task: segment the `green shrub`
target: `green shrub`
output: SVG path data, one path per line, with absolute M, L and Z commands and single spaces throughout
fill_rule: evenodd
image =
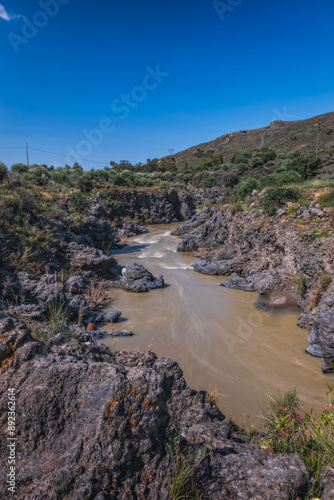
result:
M 294 159 L 287 165 L 287 169 L 297 171 L 305 180 L 310 179 L 315 176 L 318 172 L 322 164 L 320 158 L 312 154 L 307 154 L 309 155 L 300 156 Z
M 326 273 L 322 275 L 320 280 L 322 289 L 325 291 L 326 291 L 328 287 L 329 287 L 332 282 L 332 277 L 328 274 Z
M 291 183 L 298 182 L 301 180 L 301 175 L 297 172 L 292 170 L 290 171 L 284 171 L 277 174 L 275 175 L 276 179 L 277 185 L 279 185 Z
M 22 173 L 28 172 L 29 168 L 28 166 L 22 163 L 16 163 L 11 166 L 11 172 L 19 174 L 24 174 Z
M 154 184 L 153 180 L 148 178 L 144 178 L 138 179 L 139 178 L 135 179 L 135 185 L 139 187 L 152 187 Z
M 4 182 L 8 175 L 8 169 L 6 165 L 2 162 L 0 160 L 0 184 L 2 184 Z
M 244 154 L 240 154 L 236 159 L 235 161 L 236 165 L 243 164 L 241 163 L 248 165 L 249 157 L 251 156 Z
M 281 186 L 285 184 L 293 183 L 297 182 L 301 180 L 301 176 L 298 172 L 292 171 L 283 171 L 281 172 L 276 174 L 272 174 L 266 175 L 261 177 L 260 182 L 262 187 L 267 186 Z
M 296 286 L 298 294 L 302 297 L 304 297 L 306 293 L 307 289 L 307 280 L 305 276 L 302 276 L 298 274 L 296 274 L 294 278 L 294 282 Z
M 263 165 L 264 164 L 271 160 L 274 160 L 276 157 L 276 153 L 275 151 L 271 149 L 267 149 L 255 154 L 251 161 L 251 165 L 250 163 L 251 168 L 256 168 Z
M 260 182 L 256 179 L 252 177 L 249 177 L 244 179 L 240 182 L 236 188 L 238 195 L 242 198 L 243 198 L 248 195 L 255 189 L 259 189 L 260 187 Z
M 71 193 L 70 199 L 72 207 L 76 210 L 79 210 L 86 206 L 89 195 L 80 191 L 77 191 L 72 194 Z
M 248 164 L 244 163 L 238 163 L 237 166 L 237 174 L 239 175 L 243 175 L 246 171 L 247 173 L 249 166 L 248 168 Z
M 264 163 L 264 161 L 261 155 L 255 155 L 252 159 L 250 165 L 250 167 L 254 169 L 255 168 L 262 166 Z
M 43 166 L 41 165 L 32 165 L 27 172 L 22 175 L 23 179 L 24 179 L 36 185 L 41 186 L 47 185 L 49 181 L 51 176 L 50 172 Z
M 65 184 L 68 182 L 69 178 L 68 171 L 67 173 L 66 169 L 60 167 L 60 168 L 55 169 L 52 173 L 52 178 L 54 181 L 55 182 L 59 184 Z
M 238 184 L 239 178 L 236 172 L 232 171 L 233 172 L 228 172 L 223 175 L 222 180 L 224 186 L 229 187 L 233 187 Z
M 216 185 L 217 183 L 216 178 L 212 176 L 207 177 L 204 181 L 204 183 L 203 183 L 205 187 L 212 187 Z
M 288 201 L 295 201 L 297 198 L 299 193 L 296 189 L 290 188 L 286 188 L 274 187 L 270 188 L 266 191 L 263 203 L 264 209 L 269 215 L 274 215 L 276 212 L 276 210 L 283 206 Z
M 297 207 L 293 206 L 291 206 L 287 208 L 287 214 L 290 215 L 295 214 L 297 211 Z
M 322 194 L 318 196 L 317 200 L 319 204 L 320 204 L 322 209 L 328 207 L 334 207 L 334 190 L 327 192 Z
M 238 203 L 233 204 L 230 206 L 230 210 L 233 215 L 242 211 L 242 207 L 240 201 L 236 202 Z

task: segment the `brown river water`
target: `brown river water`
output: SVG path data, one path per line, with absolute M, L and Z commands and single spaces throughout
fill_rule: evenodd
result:
M 218 405 L 226 415 L 241 423 L 250 415 L 254 416 L 260 412 L 260 404 L 266 394 L 279 390 L 285 391 L 292 387 L 298 387 L 303 406 L 307 409 L 322 409 L 325 398 L 324 391 L 328 383 L 334 383 L 334 375 L 324 375 L 321 371 L 322 361 L 305 353 L 307 345 L 308 332 L 298 327 L 298 309 L 275 312 L 261 312 L 253 305 L 259 295 L 255 293 L 228 289 L 219 286 L 226 278 L 219 276 L 205 276 L 186 268 L 196 259 L 189 254 L 175 252 L 179 239 L 170 235 L 173 225 L 160 225 L 147 228 L 151 233 L 131 238 L 127 247 L 115 253 L 115 257 L 121 265 L 136 263 L 141 264 L 156 276 L 163 275 L 167 286 L 163 289 L 141 294 L 112 289 L 110 293 L 111 301 L 107 310 L 121 309 L 123 320 L 117 324 L 117 329 L 133 330 L 134 336 L 117 339 L 116 350 L 138 351 L 147 350 L 152 343 L 151 350 L 161 357 L 170 357 L 179 363 L 189 386 L 197 390 L 217 389 L 222 396 Z M 108 337 L 101 340 L 113 349 L 113 339 Z M 108 324 L 102 328 L 108 331 Z

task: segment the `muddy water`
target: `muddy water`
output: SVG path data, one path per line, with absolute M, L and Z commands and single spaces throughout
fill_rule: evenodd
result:
M 259 403 L 266 394 L 279 389 L 284 391 L 295 386 L 299 388 L 303 405 L 309 409 L 322 407 L 327 382 L 334 383 L 334 376 L 321 374 L 322 361 L 305 353 L 308 332 L 297 327 L 298 310 L 271 313 L 258 311 L 254 306 L 258 294 L 227 289 L 219 286 L 225 278 L 202 275 L 186 269 L 195 260 L 191 255 L 176 252 L 178 238 L 170 235 L 172 226 L 151 226 L 149 234 L 131 238 L 129 247 L 117 252 L 116 259 L 123 265 L 135 262 L 143 265 L 156 276 L 163 274 L 167 287 L 142 294 L 137 294 L 116 290 L 109 292 L 112 299 L 109 309 L 121 309 L 124 320 L 116 326 L 121 329 L 133 330 L 135 336 L 119 339 L 116 345 L 117 350 L 146 350 L 153 340 L 152 350 L 160 357 L 170 357 L 179 363 L 189 386 L 197 390 L 216 389 L 224 395 L 219 406 L 225 414 L 230 415 L 241 422 L 247 414 L 256 415 L 259 411 Z M 113 348 L 112 339 L 106 338 L 102 341 Z

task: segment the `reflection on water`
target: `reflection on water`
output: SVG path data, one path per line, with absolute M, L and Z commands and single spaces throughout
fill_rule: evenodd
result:
M 170 235 L 171 226 L 155 226 L 150 228 L 150 233 L 130 239 L 131 246 L 116 252 L 116 259 L 123 265 L 135 262 L 142 264 L 156 276 L 163 275 L 168 287 L 142 294 L 137 294 L 116 290 L 109 292 L 112 298 L 111 309 L 120 309 L 125 320 L 121 325 L 122 329 L 132 330 L 135 335 L 129 338 L 121 338 L 117 343 L 117 350 L 146 350 L 153 340 L 152 350 L 160 357 L 174 358 L 181 366 L 188 384 L 198 390 L 218 388 L 219 393 L 226 395 L 220 405 L 223 412 L 241 420 L 246 413 L 259 413 L 259 404 L 266 394 L 278 389 L 285 390 L 295 386 L 299 388 L 303 404 L 309 409 L 322 407 L 327 382 L 334 383 L 334 376 L 321 374 L 322 361 L 305 353 L 308 332 L 297 327 L 298 311 L 292 310 L 272 313 L 259 311 L 253 306 L 258 294 L 227 289 L 219 286 L 225 278 L 214 276 L 205 276 L 186 269 L 195 259 L 192 255 L 176 252 L 178 238 Z M 112 338 L 107 338 L 102 341 L 112 347 Z

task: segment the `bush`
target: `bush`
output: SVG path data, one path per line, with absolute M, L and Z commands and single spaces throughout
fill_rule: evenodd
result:
M 28 172 L 29 168 L 28 166 L 22 163 L 16 163 L 11 166 L 11 172 L 15 173 L 22 174 L 26 172 Z
M 262 151 L 258 153 L 252 158 L 251 162 L 251 166 L 252 168 L 256 168 L 259 166 L 261 166 L 271 160 L 274 160 L 276 157 L 276 153 L 275 151 L 271 149 L 267 149 Z
M 7 167 L 4 163 L 0 161 L 0 184 L 2 184 L 4 182 L 8 175 L 8 171 Z
M 286 184 L 299 182 L 301 180 L 301 176 L 298 172 L 294 171 L 285 171 L 275 174 L 271 174 L 263 176 L 260 180 L 261 186 L 280 186 Z
M 152 187 L 154 184 L 153 180 L 148 178 L 142 178 L 140 179 L 136 179 L 135 181 L 135 185 L 139 187 Z
M 224 186 L 229 187 L 233 187 L 238 184 L 239 178 L 236 172 L 227 172 L 229 173 L 225 173 L 222 178 L 222 183 L 223 181 Z
M 246 171 L 247 173 L 249 166 L 248 168 L 248 164 L 244 163 L 238 163 L 237 166 L 237 174 L 239 175 L 243 175 Z
M 304 180 L 310 179 L 315 176 L 318 172 L 320 167 L 321 167 L 322 163 L 320 159 L 314 155 L 308 154 L 309 155 L 300 156 L 294 159 L 288 164 L 287 169 L 297 171 L 301 175 Z
M 319 493 L 321 476 L 327 472 L 327 468 L 334 465 L 334 419 L 333 388 L 328 385 L 328 403 L 321 414 L 314 415 L 307 411 L 301 411 L 297 393 L 295 388 L 284 395 L 279 394 L 275 396 L 269 397 L 263 408 L 265 413 L 259 416 L 264 419 L 271 434 L 261 442 L 261 447 L 269 452 L 280 453 L 297 453 L 304 461 L 310 477 L 309 489 L 307 498 L 312 498 Z
M 55 182 L 59 184 L 67 184 L 69 179 L 69 176 L 66 170 L 66 169 L 60 167 L 60 168 L 55 169 L 52 173 L 52 177 L 54 181 Z
M 240 182 L 236 188 L 238 195 L 242 198 L 243 198 L 251 193 L 254 189 L 258 189 L 260 188 L 260 184 L 258 180 L 252 177 L 249 177 L 244 179 Z
M 204 183 L 203 183 L 205 187 L 212 187 L 216 185 L 217 183 L 216 178 L 212 176 L 207 177 L 204 181 Z
M 283 206 L 288 201 L 295 201 L 298 197 L 299 193 L 296 189 L 290 188 L 286 188 L 274 187 L 268 189 L 265 194 L 264 201 L 263 205 L 266 212 L 270 215 L 275 215 L 277 209 Z
M 319 196 L 318 195 L 317 201 L 321 206 L 322 209 L 326 207 L 334 207 L 334 190 L 331 191 L 326 193 L 324 193 Z
M 71 194 L 71 195 L 70 199 L 72 207 L 76 210 L 80 210 L 81 209 L 85 206 L 87 205 L 88 194 L 78 191 Z
M 332 282 L 332 277 L 328 274 L 326 273 L 322 275 L 320 280 L 323 291 L 326 291 L 328 287 L 329 287 Z
M 252 168 L 256 168 L 263 165 L 264 162 L 262 156 L 258 155 L 255 155 L 251 161 L 250 166 Z
M 303 276 L 296 274 L 294 278 L 294 282 L 296 286 L 298 294 L 302 297 L 304 297 L 307 291 L 307 280 L 305 276 Z
M 48 184 L 50 177 L 51 177 L 50 173 L 44 166 L 40 165 L 32 165 L 29 169 L 28 171 L 23 174 L 23 178 L 32 183 L 41 186 Z

